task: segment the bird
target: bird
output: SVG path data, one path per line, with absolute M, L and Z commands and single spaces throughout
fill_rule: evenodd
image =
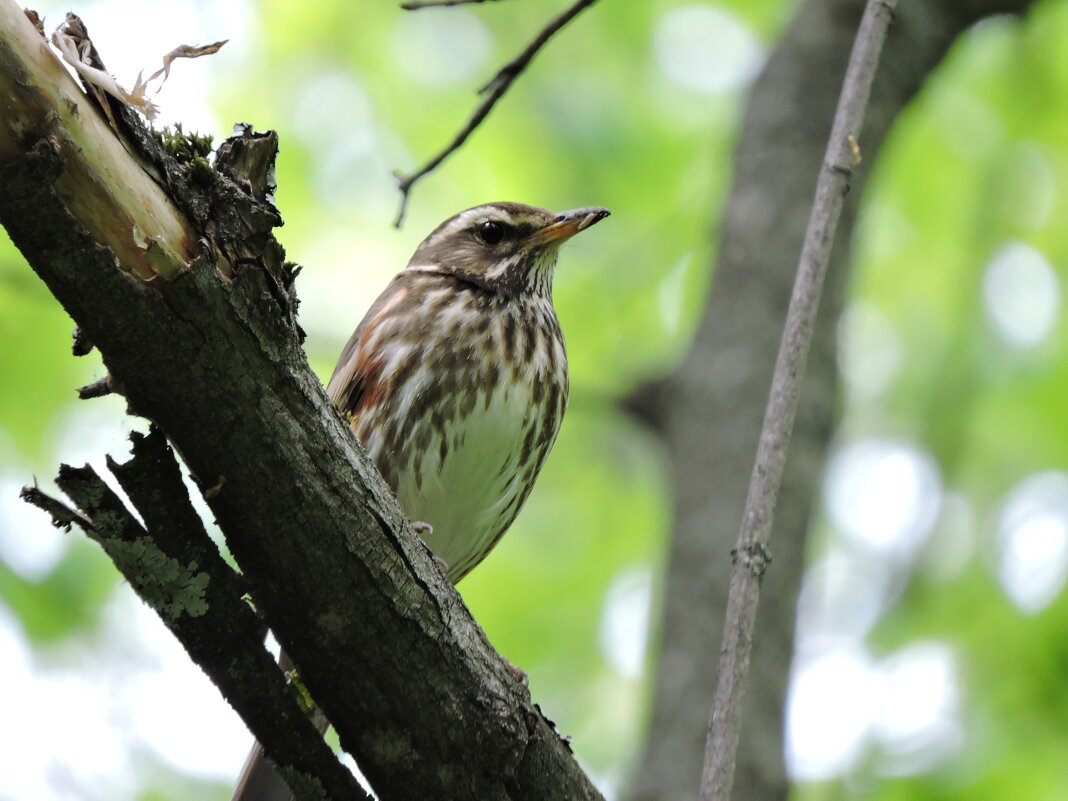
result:
M 327 387 L 329 396 L 351 425 L 410 520 L 425 523 L 422 536 L 455 584 L 489 553 L 519 512 L 557 435 L 567 401 L 568 379 L 565 343 L 552 302 L 552 279 L 560 244 L 608 215 L 603 208 L 582 208 L 560 214 L 516 203 L 490 203 L 460 212 L 442 223 L 419 245 L 408 264 L 375 301 L 343 349 Z
M 406 266 L 374 301 L 340 353 L 326 391 L 396 496 L 397 501 L 450 580 L 456 584 L 489 554 L 519 513 L 557 436 L 567 403 L 569 383 L 564 336 L 552 302 L 552 283 L 560 245 L 611 214 L 605 207 L 585 207 L 559 213 L 514 202 L 493 202 L 466 209 L 444 220 L 420 243 Z M 232 801 L 288 801 L 292 796 L 256 745 L 245 766 Z

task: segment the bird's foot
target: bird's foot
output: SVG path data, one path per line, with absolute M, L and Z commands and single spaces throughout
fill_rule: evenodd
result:
M 441 568 L 443 572 L 448 572 L 449 566 L 444 560 L 437 556 L 425 541 L 424 535 L 429 534 L 433 532 L 433 527 L 428 523 L 421 521 L 410 521 L 410 528 L 420 539 L 426 547 L 435 563 Z

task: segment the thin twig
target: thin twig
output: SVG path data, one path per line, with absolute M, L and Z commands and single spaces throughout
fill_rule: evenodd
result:
M 479 89 L 479 93 L 486 95 L 485 99 L 479 104 L 466 124 L 446 147 L 415 172 L 408 175 L 395 171 L 401 196 L 401 203 L 394 224 L 398 229 L 403 221 L 411 188 L 417 181 L 435 169 L 451 154 L 462 146 L 467 139 L 481 123 L 518 76 L 524 71 L 533 58 L 552 36 L 565 26 L 584 9 L 592 5 L 597 0 L 578 0 L 572 6 L 550 21 L 521 53 L 502 67 L 491 80 Z
M 875 71 L 893 14 L 895 0 L 868 0 L 851 54 L 817 188 L 775 368 L 738 543 L 735 549 L 716 693 L 712 708 L 700 794 L 701 801 L 729 801 L 739 737 L 740 711 L 749 664 L 762 576 L 770 561 L 767 546 L 814 323 L 839 216 L 857 158 L 857 142 Z
M 20 493 L 20 499 L 43 510 L 51 516 L 53 526 L 70 531 L 72 524 L 77 524 L 83 526 L 89 526 L 93 524 L 83 514 L 57 499 L 48 495 L 38 488 L 36 485 L 23 487 Z
M 405 10 L 417 10 L 432 7 L 447 7 L 487 2 L 489 0 L 408 0 L 410 1 L 401 3 L 400 7 Z
M 84 400 L 107 396 L 107 395 L 115 393 L 111 375 L 107 375 L 102 378 L 84 386 L 78 388 L 77 393 L 79 398 Z

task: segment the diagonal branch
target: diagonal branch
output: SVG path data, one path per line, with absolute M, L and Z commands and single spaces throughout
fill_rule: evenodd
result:
M 545 44 L 582 11 L 592 5 L 597 0 L 578 0 L 574 4 L 548 23 L 520 54 L 500 68 L 493 78 L 479 89 L 479 94 L 487 95 L 476 108 L 467 122 L 447 145 L 415 172 L 406 175 L 395 171 L 401 196 L 400 206 L 394 224 L 398 229 L 402 224 L 406 211 L 409 194 L 413 185 L 436 168 L 450 155 L 461 147 L 494 107 Z
M 809 348 L 835 232 L 854 166 L 859 163 L 858 138 L 879 58 L 893 15 L 895 0 L 868 0 L 849 62 L 813 204 L 776 365 L 738 543 L 733 552 L 733 564 L 718 682 L 709 725 L 707 753 L 701 784 L 700 801 L 728 801 L 732 787 L 735 758 L 739 737 L 741 704 L 747 676 L 762 577 L 771 559 L 767 548 Z
M 143 527 L 93 469 L 62 466 L 56 483 L 78 505 L 79 513 L 33 487 L 23 490 L 23 498 L 50 513 L 58 526 L 76 523 L 107 552 L 134 590 L 154 610 L 251 728 L 285 775 L 297 799 L 311 801 L 322 798 L 323 790 L 332 798 L 368 800 L 350 772 L 342 766 L 300 706 L 271 655 L 263 647 L 264 626 L 243 599 L 246 590 L 239 576 L 225 563 L 192 506 L 175 458 L 158 428 L 149 435 L 132 434 L 133 458 L 121 465 L 109 459 L 108 466 L 146 523 Z
M 416 10 L 433 7 L 450 7 L 469 4 L 475 4 L 487 2 L 492 2 L 495 0 L 409 0 L 409 2 L 403 2 L 400 7 L 405 10 Z
M 269 199 L 276 137 L 241 130 L 220 146 L 213 166 L 198 143 L 178 134 L 162 145 L 141 129 L 120 125 L 126 142 L 107 126 L 13 0 L 0 0 L 0 222 L 22 254 L 97 349 L 133 411 L 156 422 L 188 466 L 273 632 L 299 668 L 301 677 L 380 798 L 515 799 L 600 799 L 566 745 L 488 641 L 424 546 L 415 538 L 389 490 L 308 365 L 296 316 L 295 271 L 272 232 L 281 219 Z M 62 521 L 78 523 L 77 517 L 50 503 Z M 91 507 L 96 491 L 75 502 Z M 228 653 L 233 643 L 225 638 L 216 647 Z

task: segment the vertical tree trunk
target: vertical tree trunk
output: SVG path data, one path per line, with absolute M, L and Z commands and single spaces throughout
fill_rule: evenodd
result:
M 850 50 L 864 4 L 862 0 L 809 0 L 802 5 L 753 88 L 734 158 L 735 175 L 722 223 L 712 293 L 693 348 L 675 375 L 640 395 L 638 403 L 660 429 L 670 452 L 676 490 L 674 538 L 670 558 L 653 711 L 646 751 L 637 770 L 631 797 L 635 801 L 672 801 L 693 798 L 701 769 L 729 576 L 730 550 L 736 540 L 775 358 L 817 175 Z M 857 171 L 839 228 L 778 508 L 772 550 L 774 558 L 764 583 L 735 785 L 740 798 L 785 799 L 788 787 L 782 756 L 783 713 L 792 652 L 796 597 L 804 564 L 805 536 L 835 420 L 836 393 L 835 326 L 843 306 L 850 258 L 849 243 L 865 181 L 889 127 L 962 31 L 988 14 L 1022 12 L 1031 5 L 1025 0 L 934 1 L 903 4 L 887 43 L 860 144 L 864 162 Z

